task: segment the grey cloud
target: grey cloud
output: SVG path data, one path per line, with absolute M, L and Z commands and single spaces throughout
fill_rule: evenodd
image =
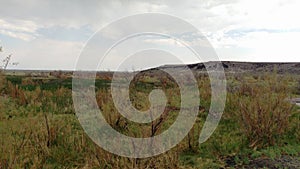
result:
M 199 0 L 186 1 L 172 0 L 166 1 L 162 0 L 146 1 L 130 0 L 120 1 L 122 0 L 115 1 L 93 0 L 89 1 L 73 0 L 29 0 L 25 1 L 19 0 L 1 0 L 0 12 L 0 16 L 8 20 L 20 19 L 27 20 L 31 20 L 39 24 L 46 25 L 56 25 L 70 27 L 79 27 L 90 23 L 93 27 L 98 27 L 112 20 L 128 15 L 144 12 L 159 12 L 168 13 L 185 18 L 192 18 L 202 20 L 211 15 L 207 10 L 209 8 L 227 3 L 231 3 L 233 2 L 228 0 L 224 1 L 210 0 L 209 1 Z
M 28 60 L 43 57 L 47 58 L 64 56 L 72 58 L 78 53 L 70 51 L 63 51 L 60 49 L 73 50 L 81 45 L 73 44 L 69 44 L 69 42 L 80 43 L 84 43 L 93 32 L 119 18 L 135 14 L 147 12 L 154 12 L 170 14 L 181 18 L 191 23 L 204 33 L 209 40 L 221 48 L 233 44 L 235 47 L 240 44 L 239 37 L 253 32 L 250 31 L 268 31 L 277 30 L 278 27 L 292 27 L 287 31 L 299 32 L 300 24 L 296 22 L 297 6 L 289 4 L 295 2 L 277 0 L 275 1 L 251 1 L 250 6 L 244 4 L 241 9 L 241 2 L 250 2 L 246 0 L 190 0 L 188 1 L 176 0 L 91 0 L 87 1 L 77 0 L 0 0 L 0 34 L 25 40 L 30 40 L 24 45 L 20 43 L 19 47 L 23 45 L 26 49 L 19 49 L 15 46 L 11 46 L 12 50 L 16 50 L 17 57 L 24 57 L 25 61 L 19 60 L 24 64 Z M 135 27 L 142 27 L 147 25 L 148 20 L 142 20 L 137 23 L 133 23 L 127 27 L 122 27 L 121 31 L 125 32 Z M 269 14 L 265 11 L 265 7 L 270 7 L 274 7 L 274 13 Z M 192 41 L 194 37 L 183 33 L 182 37 Z M 110 30 L 106 36 L 112 36 L 119 31 Z M 72 37 L 74 36 L 86 31 L 86 36 L 76 37 Z M 233 48 L 231 52 L 224 53 L 228 56 L 238 50 Z M 50 46 L 38 46 L 45 41 Z M 50 66 L 55 67 L 57 62 L 52 58 L 53 62 Z M 28 67 L 33 66 L 34 63 L 27 63 Z M 25 21 L 33 24 L 25 24 L 20 21 Z M 257 14 L 257 8 L 258 6 L 261 13 Z M 63 48 L 59 48 L 64 45 L 68 47 Z M 264 7 L 259 4 L 264 3 Z M 273 14 L 277 16 L 273 19 Z M 2 39 L 2 43 L 7 43 Z M 45 63 L 45 67 L 50 61 Z M 291 17 L 290 22 L 287 21 Z M 2 23 L 6 23 L 6 27 Z

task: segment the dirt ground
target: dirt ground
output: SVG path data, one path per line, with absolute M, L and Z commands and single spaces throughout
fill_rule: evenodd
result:
M 234 157 L 231 157 L 226 160 L 226 164 L 227 162 L 226 168 L 234 168 L 241 169 L 239 168 L 250 169 L 260 169 L 264 168 L 273 169 L 299 169 L 300 167 L 300 156 L 294 157 L 284 155 L 279 158 L 271 159 L 266 157 L 264 158 L 258 158 L 250 161 L 249 164 L 239 165 L 236 164 L 234 160 Z

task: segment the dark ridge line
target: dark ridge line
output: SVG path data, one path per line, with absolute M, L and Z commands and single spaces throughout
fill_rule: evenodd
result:
M 266 66 L 277 66 L 288 65 L 300 68 L 300 62 L 252 62 L 232 61 L 220 61 L 220 62 L 216 61 L 211 61 L 207 62 L 196 63 L 186 64 L 173 64 L 168 65 L 168 64 L 156 67 L 141 70 L 137 70 L 141 72 L 147 71 L 160 69 L 171 68 L 180 68 L 187 67 L 191 69 L 205 69 L 205 65 L 208 64 L 214 64 L 219 63 L 221 62 L 224 70 L 234 67 L 249 66 L 249 67 L 254 66 L 256 66 L 252 68 L 258 68 Z M 70 70 L 50 69 L 22 69 L 6 69 L 5 72 L 23 72 L 40 73 L 61 72 L 68 73 L 72 73 L 76 71 L 74 70 Z M 117 72 L 121 73 L 132 72 L 134 71 L 108 71 L 100 70 L 102 71 L 97 71 L 97 73 L 112 73 Z M 81 72 L 94 72 L 96 71 L 88 70 L 75 70 Z M 244 69 L 247 70 L 251 70 L 249 69 Z M 242 69 L 243 71 L 243 68 L 239 68 Z

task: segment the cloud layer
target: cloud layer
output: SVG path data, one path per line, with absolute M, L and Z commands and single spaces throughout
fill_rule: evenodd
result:
M 1 0 L 0 13 L 0 42 L 5 51 L 4 55 L 13 53 L 13 59 L 21 63 L 16 67 L 9 68 L 40 69 L 74 69 L 76 59 L 85 43 L 93 33 L 102 27 L 119 18 L 135 14 L 149 12 L 155 12 L 169 14 L 183 19 L 189 22 L 198 28 L 205 35 L 216 50 L 221 60 L 256 61 L 300 61 L 299 58 L 300 53 L 297 49 L 297 44 L 299 44 L 300 32 L 299 12 L 300 2 L 296 0 L 269 0 L 263 1 L 255 0 L 251 1 L 245 0 L 226 0 L 222 1 L 214 0 L 193 0 L 189 1 L 171 0 L 165 0 L 143 1 L 139 0 L 113 1 L 104 1 L 95 0 L 91 1 L 69 0 L 64 1 L 56 0 L 30 0 L 26 1 L 16 0 L 5 1 Z M 168 40 L 162 39 L 150 39 L 148 43 L 168 43 Z M 118 33 L 111 31 L 110 34 Z M 138 24 L 142 26 L 143 22 Z

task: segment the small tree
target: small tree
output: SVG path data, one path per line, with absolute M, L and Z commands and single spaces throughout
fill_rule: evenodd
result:
M 1 68 L 0 66 L 0 94 L 1 92 L 2 91 L 4 87 L 4 83 L 5 79 L 2 72 L 3 70 L 2 66 Z M 0 47 L 0 52 L 4 51 L 3 50 L 1 46 Z
M 9 55 L 2 60 L 2 65 L 0 65 L 0 70 L 1 72 L 6 69 L 9 64 L 10 66 L 10 64 L 15 66 L 18 65 L 18 62 L 16 62 L 10 63 L 12 55 L 11 53 L 10 55 Z M 0 52 L 3 52 L 3 48 L 4 47 L 0 46 Z
M 2 64 L 0 64 L 0 94 L 5 86 L 5 80 L 6 80 L 3 72 L 4 72 L 9 64 L 15 65 L 19 64 L 17 62 L 13 63 L 10 63 L 10 62 L 12 55 L 12 54 L 9 55 L 2 60 Z M 3 48 L 4 47 L 0 46 L 0 52 L 3 52 Z

